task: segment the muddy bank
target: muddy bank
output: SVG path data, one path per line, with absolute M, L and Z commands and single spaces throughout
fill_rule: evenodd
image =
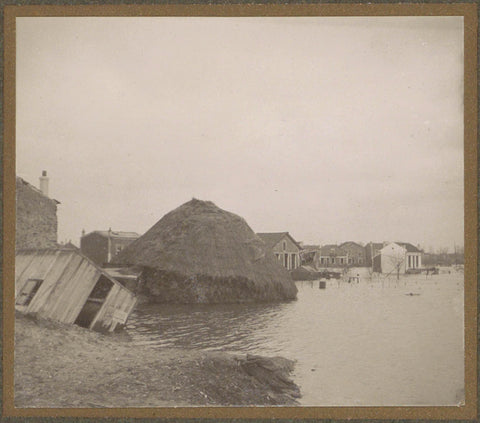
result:
M 156 349 L 143 346 L 133 346 L 125 333 L 104 335 L 75 326 L 54 323 L 17 314 L 15 336 L 15 407 L 142 407 L 246 405 L 298 405 L 296 400 L 300 395 L 298 388 L 288 377 L 293 368 L 293 361 L 279 357 L 271 358 L 252 356 L 241 356 L 218 352 L 207 352 L 179 349 Z

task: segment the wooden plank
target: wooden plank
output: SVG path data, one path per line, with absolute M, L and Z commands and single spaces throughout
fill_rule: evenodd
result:
M 114 317 L 120 315 L 125 316 L 125 322 L 128 317 L 136 302 L 136 298 L 134 294 L 120 286 L 116 286 L 106 300 L 104 305 L 98 314 L 96 319 L 92 324 L 92 328 L 98 323 L 103 327 L 113 331 L 118 323 L 125 323 Z
M 64 322 L 62 316 L 65 312 L 65 309 L 69 300 L 68 295 L 68 288 L 74 276 L 79 270 L 82 264 L 82 260 L 81 256 L 75 254 L 70 262 L 65 266 L 65 270 L 57 281 L 54 290 L 54 295 L 52 295 L 44 305 L 42 312 L 46 317 L 56 320 Z
M 36 302 L 35 306 L 32 310 L 40 313 L 42 316 L 51 318 L 53 311 L 53 309 L 62 290 L 62 286 L 63 282 L 68 275 L 69 270 L 76 265 L 79 260 L 75 255 L 69 252 L 62 252 L 62 254 L 58 257 L 53 270 L 45 278 L 44 283 L 49 289 L 48 294 L 40 303 L 40 299 Z
M 34 278 L 37 279 L 44 279 L 45 272 L 49 267 L 54 260 L 55 260 L 55 256 L 47 251 L 40 251 L 25 268 L 21 275 L 16 280 L 16 293 L 22 289 L 28 279 Z
M 65 295 L 62 297 L 65 302 L 64 312 L 61 317 L 63 322 L 70 323 L 74 323 L 98 280 L 99 276 L 99 271 L 82 257 L 82 263 L 78 270 L 72 278 L 70 283 L 66 286 Z
M 53 258 L 48 269 L 45 270 L 43 281 L 37 293 L 32 300 L 26 312 L 38 312 L 48 300 L 49 297 L 57 282 L 59 274 L 62 272 L 65 266 L 65 262 L 69 260 L 68 255 L 64 254 L 60 251 L 50 252 L 49 256 Z

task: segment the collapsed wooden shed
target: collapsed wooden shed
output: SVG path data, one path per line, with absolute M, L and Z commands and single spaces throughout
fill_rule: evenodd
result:
M 28 249 L 17 251 L 15 265 L 15 308 L 21 312 L 29 314 L 34 313 L 41 317 L 65 323 L 75 324 L 87 328 L 102 331 L 112 331 L 116 328 L 125 324 L 137 301 L 136 296 L 78 251 L 69 249 L 45 249 L 39 250 Z

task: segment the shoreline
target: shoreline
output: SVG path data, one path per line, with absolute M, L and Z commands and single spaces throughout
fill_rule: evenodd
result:
M 123 332 L 105 335 L 75 326 L 63 324 L 16 313 L 15 326 L 15 406 L 19 408 L 42 407 L 62 408 L 131 407 L 218 406 L 266 406 L 279 405 L 290 406 L 299 405 L 300 390 L 289 377 L 294 367 L 294 361 L 279 357 L 246 356 L 228 353 L 174 348 L 158 348 L 131 345 L 128 336 Z

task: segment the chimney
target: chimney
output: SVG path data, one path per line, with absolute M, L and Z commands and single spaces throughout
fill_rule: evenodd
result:
M 44 195 L 48 197 L 49 179 L 47 176 L 47 171 L 43 170 L 42 172 L 42 176 L 39 178 L 40 182 L 40 190 L 42 193 Z

